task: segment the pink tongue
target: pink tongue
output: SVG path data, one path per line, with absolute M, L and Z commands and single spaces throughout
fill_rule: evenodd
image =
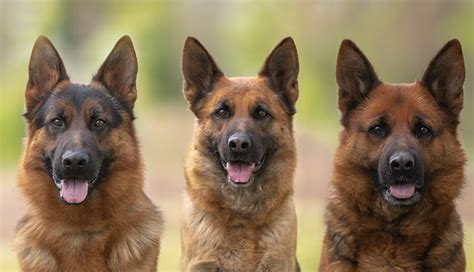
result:
M 251 163 L 239 162 L 236 161 L 232 162 L 228 162 L 226 166 L 227 171 L 230 178 L 233 182 L 238 183 L 246 183 L 248 182 L 253 171 L 255 167 L 255 163 Z
M 73 204 L 77 204 L 83 202 L 87 196 L 88 192 L 88 184 L 86 180 L 62 180 L 61 183 L 61 195 L 64 200 L 68 203 Z
M 390 185 L 390 189 L 389 187 L 390 193 L 391 195 L 399 199 L 405 199 L 409 198 L 413 196 L 415 192 L 415 186 L 412 184 L 403 184 L 401 185 Z

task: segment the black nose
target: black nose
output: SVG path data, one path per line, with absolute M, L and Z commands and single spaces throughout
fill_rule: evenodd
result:
M 62 163 L 65 170 L 70 170 L 75 171 L 80 170 L 88 165 L 89 161 L 89 156 L 85 151 L 79 150 L 77 151 L 66 151 L 62 156 Z
M 409 171 L 413 169 L 415 165 L 415 160 L 413 155 L 409 152 L 404 151 L 402 152 L 397 152 L 392 155 L 389 159 L 389 163 L 391 168 L 394 172 L 402 172 Z
M 235 153 L 242 153 L 248 151 L 251 145 L 250 139 L 246 134 L 240 133 L 238 133 L 233 135 L 229 138 L 228 143 L 230 150 Z

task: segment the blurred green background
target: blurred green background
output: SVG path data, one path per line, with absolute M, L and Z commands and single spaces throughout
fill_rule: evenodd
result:
M 26 203 L 15 187 L 15 172 L 21 152 L 24 133 L 23 108 L 23 94 L 27 79 L 29 53 L 38 35 L 45 35 L 50 38 L 62 57 L 72 81 L 87 83 L 120 37 L 125 34 L 130 35 L 135 45 L 139 62 L 137 116 L 137 127 L 147 168 L 146 190 L 154 202 L 164 211 L 166 221 L 159 264 L 159 271 L 178 271 L 179 250 L 179 217 L 184 180 L 182 176 L 183 159 L 190 142 L 193 125 L 193 117 L 182 97 L 182 81 L 180 67 L 181 49 L 186 36 L 195 36 L 205 45 L 227 76 L 255 75 L 274 46 L 284 37 L 292 35 L 298 47 L 300 62 L 300 99 L 297 104 L 296 126 L 299 149 L 299 164 L 295 181 L 298 218 L 298 242 L 297 255 L 303 271 L 315 271 L 319 262 L 320 247 L 324 230 L 323 217 L 327 184 L 330 177 L 332 155 L 337 144 L 337 134 L 340 128 L 336 101 L 335 64 L 337 50 L 342 39 L 347 38 L 354 40 L 370 59 L 381 79 L 387 82 L 411 82 L 422 76 L 425 67 L 441 46 L 453 37 L 459 38 L 463 46 L 467 72 L 465 87 L 465 104 L 462 116 L 461 132 L 469 160 L 474 156 L 474 78 L 474 1 L 464 1 L 236 1 L 24 1 L 0 0 L 0 223 L 0 271 L 18 271 L 17 263 L 10 246 L 16 221 L 24 212 Z M 465 227 L 468 270 L 474 272 L 474 213 L 473 164 L 468 162 L 466 188 L 458 203 Z

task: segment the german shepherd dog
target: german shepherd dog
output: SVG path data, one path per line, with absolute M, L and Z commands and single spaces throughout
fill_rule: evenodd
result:
M 455 39 L 448 42 L 431 61 L 423 75 L 422 79 L 410 84 L 388 84 L 380 81 L 369 61 L 353 42 L 345 39 L 341 45 L 337 61 L 337 81 L 339 88 L 339 108 L 342 114 L 341 122 L 343 127 L 340 137 L 340 145 L 336 152 L 330 197 L 326 217 L 327 230 L 324 240 L 320 271 L 465 271 L 462 224 L 455 207 L 455 199 L 460 193 L 464 180 L 463 170 L 466 159 L 458 135 L 459 114 L 463 106 L 463 87 L 465 72 L 462 50 L 459 41 Z
M 296 161 L 296 154 L 292 120 L 298 95 L 297 77 L 299 68 L 296 48 L 293 40 L 289 38 L 282 40 L 270 54 L 256 77 L 226 77 L 203 46 L 196 39 L 188 37 L 184 45 L 182 66 L 184 78 L 184 95 L 197 119 L 193 143 L 185 166 L 186 188 L 182 218 L 182 271 L 294 271 L 297 267 L 295 258 L 296 240 L 296 218 L 293 200 L 293 177 Z
M 71 83 L 59 54 L 47 38 L 39 37 L 34 45 L 29 65 L 29 78 L 25 93 L 26 103 L 27 137 L 18 175 L 18 185 L 28 201 L 27 213 L 18 224 L 15 241 L 15 248 L 22 271 L 156 271 L 162 221 L 160 213 L 143 192 L 143 167 L 133 124 L 134 117 L 133 109 L 137 94 L 135 85 L 137 70 L 137 61 L 133 45 L 129 37 L 124 35 L 118 42 L 89 84 L 85 85 Z

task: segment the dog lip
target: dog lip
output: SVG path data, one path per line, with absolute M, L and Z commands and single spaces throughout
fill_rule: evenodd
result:
M 255 164 L 255 168 L 253 172 L 255 172 L 259 171 L 262 167 L 265 161 L 266 157 L 267 156 L 263 156 L 263 158 Z
M 52 176 L 53 180 L 57 188 L 60 190 L 62 189 L 62 181 L 66 179 L 67 178 L 62 178 L 58 177 L 58 175 L 54 172 L 53 171 Z M 87 179 L 88 187 L 90 188 L 94 185 L 97 180 L 99 176 L 100 175 L 96 175 L 93 179 Z M 75 179 L 74 176 L 73 179 Z
M 412 205 L 416 203 L 420 200 L 421 196 L 421 192 L 420 189 L 422 186 L 420 187 L 416 186 L 414 182 L 410 182 L 409 184 L 414 184 L 415 186 L 415 191 L 413 195 L 411 197 L 407 198 L 398 198 L 393 195 L 390 191 L 390 185 L 395 184 L 401 184 L 399 183 L 393 183 L 386 185 L 384 185 L 383 196 L 386 201 L 393 205 L 403 206 Z
M 226 169 L 227 163 L 231 161 L 241 162 L 248 163 L 254 163 L 254 162 L 242 160 L 226 160 L 220 156 L 220 161 L 223 168 Z M 266 156 L 263 156 L 263 158 L 257 162 L 255 163 L 255 167 L 253 171 L 253 173 L 254 173 L 260 170 L 262 167 L 266 159 Z
M 385 200 L 389 202 L 390 204 L 402 206 L 412 205 L 416 203 L 420 200 L 421 196 L 421 192 L 419 190 L 415 190 L 415 193 L 410 197 L 405 199 L 401 199 L 394 196 L 390 193 L 389 189 L 385 189 L 383 195 Z
M 404 179 L 391 180 L 387 182 L 381 182 L 381 183 L 385 188 L 390 189 L 388 188 L 392 185 L 394 185 L 411 184 L 415 186 L 416 189 L 421 189 L 424 185 L 425 184 L 421 184 L 415 180 L 411 179 L 409 180 L 404 178 Z

